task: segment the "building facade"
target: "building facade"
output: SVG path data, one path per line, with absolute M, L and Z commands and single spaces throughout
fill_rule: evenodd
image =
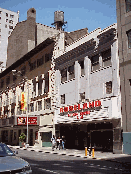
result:
M 6 68 L 7 54 L 8 38 L 18 22 L 19 18 L 19 12 L 16 12 L 18 13 L 12 11 L 1 8 L 0 9 L 0 54 L 1 68 L 0 72 L 4 70 Z
M 65 148 L 75 148 L 84 149 L 84 147 L 95 147 L 96 150 L 104 150 L 111 151 L 115 153 L 122 153 L 121 122 L 121 99 L 120 90 L 119 67 L 118 49 L 117 30 L 117 26 L 118 25 L 114 24 L 102 30 L 99 28 L 89 33 L 82 37 L 78 40 L 69 45 L 64 47 L 63 41 L 64 33 L 61 32 L 59 39 L 56 45 L 54 61 L 56 73 L 55 84 L 54 106 L 55 114 L 55 126 L 56 136 L 65 136 L 66 141 Z M 61 52 L 57 51 L 59 47 L 63 51 Z
M 36 23 L 36 11 L 34 8 L 30 8 L 27 12 L 27 20 L 18 23 L 8 39 L 7 69 L 1 73 L 0 79 L 1 101 L 1 108 L 0 133 L 1 141 L 10 144 L 14 144 L 14 145 L 19 143 L 19 135 L 23 132 L 27 134 L 27 113 L 29 117 L 29 144 L 39 146 L 52 146 L 50 141 L 53 134 L 55 134 L 54 119 L 53 99 L 52 98 L 54 91 L 54 87 L 52 83 L 54 76 L 54 69 L 53 58 L 55 53 L 54 49 L 56 41 L 55 39 L 62 29 L 58 30 L 55 28 L 51 27 L 41 24 Z M 66 33 L 63 39 L 63 43 L 67 45 L 82 36 L 88 33 L 87 27 L 83 29 L 72 32 L 62 32 Z M 26 94 L 28 99 L 27 105 L 28 111 L 23 111 L 21 107 L 21 103 L 23 105 L 21 94 Z M 17 74 L 14 77 L 12 74 L 12 70 L 17 70 Z M 61 48 L 60 48 L 58 52 L 61 52 Z M 16 78 L 18 74 L 20 77 Z
M 123 0 L 125 1 L 120 0 L 116 0 L 117 14 L 118 35 L 118 46 L 119 50 L 120 76 L 121 93 L 121 97 L 122 107 L 121 106 L 122 112 L 122 117 L 123 137 L 123 153 L 131 154 L 131 1 L 129 0 Z

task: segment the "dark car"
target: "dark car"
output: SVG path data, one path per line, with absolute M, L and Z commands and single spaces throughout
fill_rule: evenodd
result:
M 0 173 L 13 174 L 17 173 L 18 174 L 28 174 L 32 173 L 31 167 L 30 167 L 29 163 L 21 158 L 17 157 L 13 151 L 5 144 L 4 143 L 0 143 Z

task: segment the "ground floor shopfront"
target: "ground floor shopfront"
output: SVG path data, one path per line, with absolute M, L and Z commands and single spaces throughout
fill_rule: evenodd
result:
M 56 124 L 56 136 L 60 135 L 60 137 L 65 136 L 66 142 L 65 144 L 66 148 L 79 149 L 83 149 L 86 147 L 95 147 L 95 150 L 110 151 L 114 152 L 115 153 L 122 153 L 122 139 L 121 134 L 122 136 L 121 124 L 121 120 L 119 119 L 114 119 L 110 120 L 107 120 L 95 121 L 83 123 L 82 122 L 73 124 L 64 124 L 66 123 L 60 124 Z
M 27 126 L 15 126 L 13 127 L 6 127 L 0 128 L 0 142 L 1 142 L 11 145 L 19 145 L 19 137 L 21 133 L 25 133 L 26 136 L 27 134 Z M 28 129 L 28 141 L 30 146 L 33 146 L 35 143 L 35 141 L 38 137 L 37 138 L 38 134 L 38 130 L 39 130 L 38 126 L 29 126 Z

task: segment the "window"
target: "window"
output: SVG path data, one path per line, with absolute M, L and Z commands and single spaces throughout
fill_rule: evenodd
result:
M 131 31 L 130 29 L 127 33 L 128 41 L 128 48 L 131 48 Z
M 47 72 L 45 75 L 45 84 L 44 93 L 48 93 L 49 91 L 49 74 Z
M 44 109 L 51 109 L 51 102 L 50 98 L 49 98 L 45 100 L 44 105 Z
M 61 69 L 61 82 L 65 82 L 67 79 L 67 69 L 63 69 L 62 71 Z
M 3 88 L 4 84 L 4 79 L 2 79 L 1 82 L 1 88 Z
M 99 63 L 99 55 L 96 55 L 92 57 L 91 58 L 92 71 L 98 70 L 100 68 Z
M 84 69 L 84 60 L 80 61 L 79 62 L 79 63 L 81 67 L 81 75 L 84 75 L 85 74 Z
M 131 96 L 131 79 L 129 79 L 130 91 L 129 95 Z
M 8 17 L 8 13 L 6 13 L 6 17 Z
M 9 29 L 13 29 L 13 26 L 9 26 Z
M 41 66 L 44 62 L 44 57 L 43 57 L 39 59 L 37 59 L 37 67 Z
M 7 28 L 7 24 L 5 24 L 5 28 Z
M 0 19 L 1 21 L 1 16 Z
M 103 52 L 102 51 L 102 55 L 103 67 L 110 66 L 111 64 L 111 49 L 109 49 L 107 50 Z
M 2 12 L 3 11 L 0 11 L 0 15 Z
M 32 62 L 34 63 L 30 63 L 30 71 L 34 70 L 36 67 L 36 61 Z
M 84 102 L 85 100 L 85 92 L 81 93 L 80 94 L 80 102 Z
M 108 81 L 110 82 L 106 82 L 106 94 L 108 94 L 112 93 L 112 81 Z
M 38 95 L 41 95 L 42 93 L 42 80 L 41 75 L 38 80 Z
M 6 22 L 8 22 L 8 19 L 6 19 Z
M 10 77 L 9 75 L 6 79 L 6 84 L 7 86 L 10 82 Z
M 69 76 L 69 80 L 73 79 L 75 77 L 74 70 L 74 65 L 73 65 L 69 67 L 68 68 Z
M 50 59 L 50 54 L 45 54 L 45 63 L 49 61 Z
M 0 31 L 1 33 L 1 28 Z
M 65 94 L 64 94 L 62 95 L 61 96 L 61 104 L 65 104 Z
M 15 16 L 10 14 L 10 18 L 15 18 L 13 17 Z
M 42 101 L 38 101 L 38 111 L 42 110 Z
M 9 31 L 8 34 L 11 34 L 11 31 Z
M 125 1 L 126 3 L 126 12 L 127 12 L 131 11 L 131 0 L 127 0 Z
M 34 112 L 34 103 L 31 103 L 30 106 L 30 111 L 33 112 Z
M 24 76 L 26 72 L 26 66 L 24 66 L 21 70 L 21 75 Z
M 9 23 L 13 24 L 13 20 L 9 20 Z
M 17 79 L 17 75 L 13 75 L 13 82 Z

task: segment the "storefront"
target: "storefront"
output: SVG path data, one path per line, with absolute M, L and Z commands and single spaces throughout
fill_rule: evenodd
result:
M 120 118 L 112 118 L 110 115 L 111 112 L 112 114 L 111 107 L 113 103 L 111 99 L 110 100 L 110 105 L 108 98 L 108 107 L 106 107 L 106 101 L 100 100 L 90 102 L 82 103 L 75 105 L 63 107 L 59 109 L 59 115 L 57 118 L 56 130 L 56 134 L 60 134 L 60 137 L 65 136 L 66 141 L 65 146 L 66 148 L 75 149 L 83 149 L 86 147 L 95 147 L 95 150 L 108 151 L 113 152 L 113 141 L 115 141 L 116 134 L 114 133 L 116 128 L 117 126 L 118 128 L 118 123 L 120 122 Z M 118 143 L 118 138 L 117 141 Z

